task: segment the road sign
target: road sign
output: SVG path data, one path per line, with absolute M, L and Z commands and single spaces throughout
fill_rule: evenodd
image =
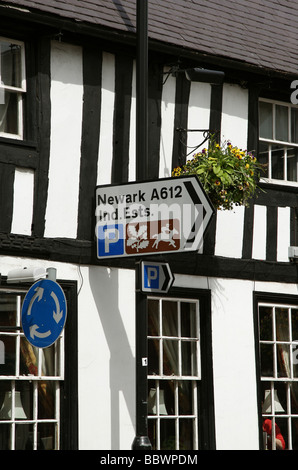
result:
M 147 262 L 141 261 L 141 292 L 149 292 L 164 293 L 168 292 L 174 281 L 174 277 L 169 267 L 168 263 Z
M 200 248 L 204 233 L 214 212 L 213 206 L 196 176 L 186 176 L 179 178 L 167 178 L 154 181 L 129 183 L 120 185 L 113 185 L 97 186 L 96 191 L 96 223 L 97 255 L 98 259 L 104 259 L 116 257 L 141 256 L 152 254 L 173 253 L 184 251 L 196 251 Z
M 28 341 L 34 346 L 41 348 L 45 348 L 53 344 L 61 334 L 65 324 L 67 312 L 67 305 L 64 293 L 59 284 L 49 279 L 43 279 L 33 284 L 26 294 L 22 307 L 21 318 L 23 330 Z

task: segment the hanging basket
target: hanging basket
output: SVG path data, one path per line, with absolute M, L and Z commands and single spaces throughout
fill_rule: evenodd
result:
M 258 188 L 258 183 L 262 172 L 265 168 L 265 165 L 259 163 L 252 152 L 244 151 L 228 142 L 221 145 L 215 142 L 214 136 L 211 136 L 208 147 L 195 154 L 192 159 L 187 161 L 185 165 L 175 168 L 172 173 L 172 176 L 176 177 L 188 175 L 197 175 L 204 189 L 208 195 L 215 209 L 231 210 L 234 205 L 243 205 L 247 206 L 250 199 L 255 196 Z

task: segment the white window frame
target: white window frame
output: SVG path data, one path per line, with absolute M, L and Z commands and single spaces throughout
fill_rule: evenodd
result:
M 261 181 L 271 183 L 283 185 L 298 187 L 298 182 L 292 181 L 287 180 L 287 148 L 291 148 L 295 147 L 298 151 L 298 143 L 291 142 L 291 109 L 298 109 L 298 105 L 295 105 L 280 101 L 273 100 L 264 98 L 260 98 L 258 102 L 264 102 L 269 103 L 273 105 L 272 124 L 273 130 L 272 128 L 273 135 L 273 139 L 264 138 L 259 135 L 259 141 L 269 144 L 268 157 L 268 178 L 261 178 Z M 275 106 L 278 105 L 288 108 L 288 124 L 289 122 L 288 131 L 288 141 L 282 141 L 275 139 Z M 285 179 L 278 179 L 272 178 L 272 170 L 271 145 L 279 145 L 284 147 L 284 173 Z M 298 174 L 298 167 L 297 169 L 297 176 Z
M 0 137 L 6 137 L 6 138 L 22 140 L 23 138 L 23 97 L 27 90 L 26 87 L 26 77 L 25 54 L 25 46 L 24 42 L 4 37 L 0 37 L 0 43 L 3 41 L 18 45 L 21 47 L 21 87 L 14 87 L 5 85 L 1 83 L 1 68 L 0 71 L 0 89 L 10 91 L 16 93 L 18 97 L 18 123 L 17 121 L 18 129 L 18 133 L 16 134 L 8 133 L 4 132 L 0 132 Z
M 55 430 L 55 437 L 54 448 L 59 451 L 60 445 L 60 405 L 61 401 L 60 394 L 60 385 L 64 378 L 64 331 L 54 345 L 55 351 L 55 369 L 58 371 L 56 376 L 48 376 L 42 375 L 42 357 L 43 351 L 40 347 L 37 352 L 38 368 L 36 376 L 32 374 L 20 375 L 20 346 L 21 338 L 25 338 L 24 334 L 21 328 L 21 310 L 22 306 L 21 299 L 27 292 L 20 289 L 16 290 L 12 289 L 0 289 L 0 294 L 10 294 L 15 296 L 17 301 L 16 320 L 16 328 L 7 329 L 0 326 L 0 338 L 7 337 L 15 337 L 16 341 L 16 346 L 15 348 L 16 354 L 15 375 L 0 375 L 0 381 L 6 381 L 11 382 L 12 396 L 12 414 L 11 419 L 0 420 L 0 425 L 10 425 L 11 429 L 10 450 L 14 450 L 15 446 L 15 427 L 21 423 L 23 425 L 28 424 L 33 426 L 33 450 L 37 450 L 38 441 L 37 436 L 37 430 L 38 424 L 52 423 L 56 425 Z M 33 386 L 33 414 L 32 419 L 25 419 L 19 420 L 15 419 L 14 412 L 15 389 L 18 382 L 32 382 Z M 38 418 L 38 382 L 55 381 L 55 418 Z M 2 349 L 5 355 L 5 348 Z
M 273 401 L 275 385 L 277 383 L 283 383 L 286 388 L 287 408 L 284 413 L 278 415 L 275 411 L 274 406 L 271 406 L 271 413 L 262 413 L 262 419 L 268 418 L 272 419 L 272 450 L 276 450 L 275 437 L 275 423 L 276 419 L 282 419 L 287 421 L 287 433 L 288 431 L 286 446 L 288 450 L 292 450 L 292 426 L 291 419 L 294 418 L 298 419 L 298 413 L 292 413 L 291 408 L 291 398 L 290 393 L 291 383 L 298 382 L 298 377 L 294 377 L 293 370 L 293 359 L 294 347 L 297 351 L 298 343 L 298 337 L 296 341 L 292 338 L 291 317 L 290 310 L 298 310 L 298 304 L 279 303 L 271 302 L 258 302 L 258 312 L 261 307 L 270 308 L 272 309 L 273 316 L 272 321 L 272 339 L 270 340 L 259 339 L 259 344 L 269 345 L 273 345 L 273 376 L 260 376 L 261 382 L 265 382 L 270 384 L 271 396 Z M 289 341 L 278 341 L 276 335 L 276 309 L 288 309 L 289 333 Z M 289 354 L 290 366 L 290 377 L 278 377 L 278 353 L 277 348 L 279 344 L 288 345 L 290 349 L 291 354 Z
M 198 436 L 199 421 L 198 386 L 201 379 L 201 364 L 200 341 L 200 323 L 199 300 L 195 299 L 172 297 L 153 297 L 149 296 L 148 300 L 157 300 L 159 303 L 159 324 L 162 329 L 162 303 L 164 301 L 177 303 L 178 311 L 178 336 L 165 336 L 162 330 L 155 336 L 148 336 L 148 339 L 153 339 L 158 341 L 160 345 L 159 350 L 159 371 L 163 372 L 162 366 L 163 362 L 163 349 L 162 344 L 164 340 L 178 340 L 178 375 L 170 375 L 160 374 L 148 375 L 148 381 L 155 381 L 156 389 L 156 414 L 152 415 L 148 415 L 148 420 L 156 420 L 156 450 L 160 450 L 161 443 L 160 440 L 160 433 L 161 421 L 169 419 L 175 420 L 175 449 L 179 451 L 179 421 L 185 419 L 193 419 L 193 450 L 199 450 L 199 434 Z M 181 334 L 181 303 L 191 303 L 196 305 L 196 337 L 183 337 Z M 175 413 L 167 415 L 159 414 L 159 390 L 160 384 L 164 381 L 170 381 L 174 382 L 174 397 Z M 197 373 L 189 376 L 182 375 L 181 363 L 182 365 L 181 345 L 183 341 L 193 341 L 196 345 L 196 363 Z M 179 414 L 178 403 L 178 386 L 181 381 L 192 381 L 192 413 L 185 415 Z

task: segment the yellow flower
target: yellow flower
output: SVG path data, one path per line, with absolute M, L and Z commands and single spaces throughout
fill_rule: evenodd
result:
M 247 163 L 245 167 L 248 169 L 250 167 L 249 163 L 248 165 Z

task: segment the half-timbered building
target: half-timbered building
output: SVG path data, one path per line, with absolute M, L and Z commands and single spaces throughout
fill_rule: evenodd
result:
M 136 153 L 136 2 L 131 0 L 80 1 L 76 0 L 0 0 L 0 234 L 0 448 L 5 449 L 130 449 L 136 434 L 135 301 L 135 258 L 99 260 L 96 254 L 95 223 L 95 192 L 96 186 L 134 182 L 142 156 Z M 168 262 L 176 280 L 167 295 L 148 295 L 148 435 L 153 449 L 227 449 L 298 448 L 297 346 L 298 338 L 297 244 L 298 177 L 297 36 L 298 4 L 284 0 L 209 0 L 148 0 L 148 181 L 167 177 L 199 148 L 207 131 L 219 133 L 221 141 L 229 140 L 240 148 L 251 150 L 268 166 L 257 196 L 248 207 L 236 206 L 230 211 L 216 211 L 199 252 L 160 255 L 157 259 Z M 62 336 L 48 348 L 36 348 L 25 339 L 21 324 L 22 302 L 32 283 L 18 283 L 8 278 L 12 270 L 53 267 L 68 302 L 67 320 Z M 225 72 L 224 84 L 188 80 L 183 69 L 200 68 Z

